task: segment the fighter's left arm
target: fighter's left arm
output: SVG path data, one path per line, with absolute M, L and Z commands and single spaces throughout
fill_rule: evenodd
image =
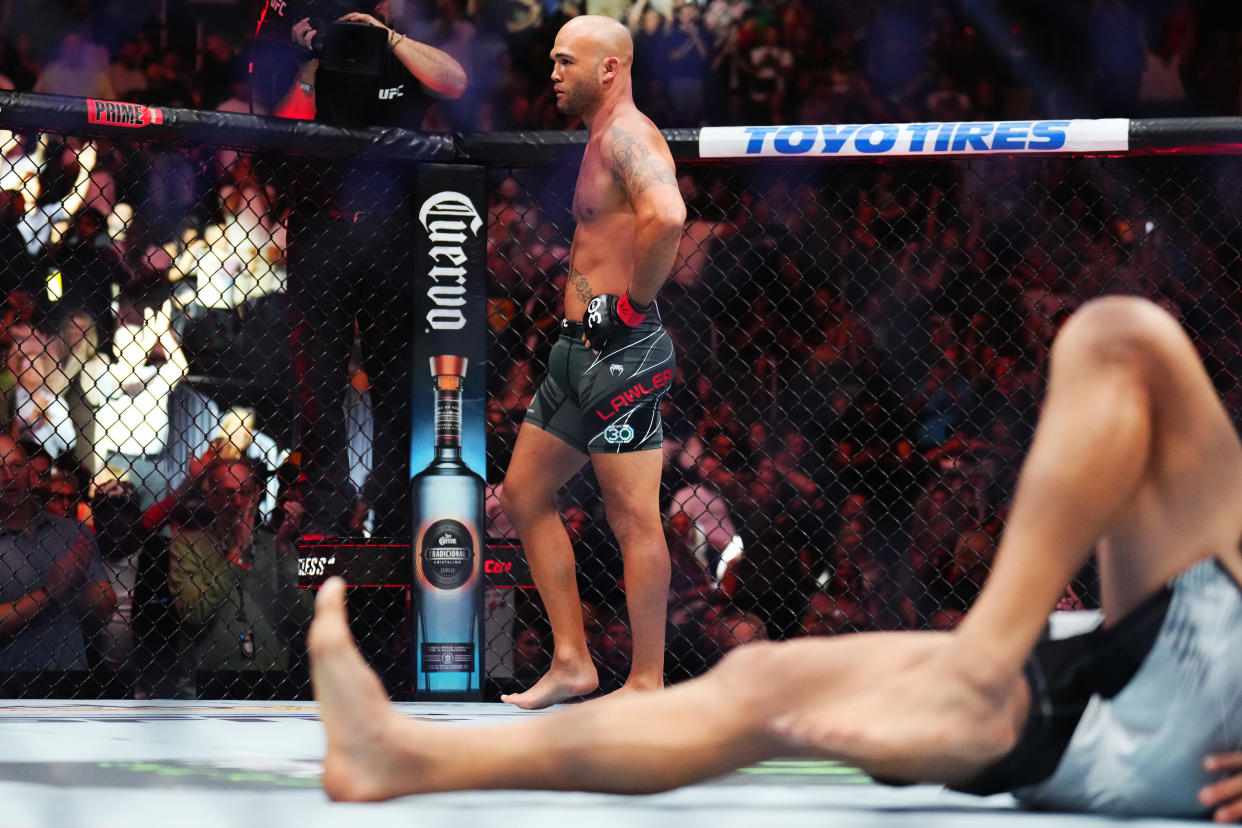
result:
M 467 84 L 467 73 L 457 60 L 442 50 L 404 35 L 388 27 L 372 16 L 364 13 L 354 12 L 339 18 L 343 21 L 365 23 L 383 28 L 387 31 L 389 48 L 411 74 L 428 90 L 445 98 L 456 99 L 464 94 Z
M 1214 821 L 1220 823 L 1231 823 L 1242 822 L 1242 751 L 1230 753 L 1211 755 L 1204 759 L 1204 768 L 1210 772 L 1229 775 L 1225 778 L 1205 786 L 1199 792 L 1199 801 L 1205 807 L 1211 810 Z
M 633 302 L 642 307 L 650 305 L 672 270 L 686 219 L 686 208 L 678 187 L 672 157 L 662 136 L 652 125 L 632 122 L 613 123 L 604 138 L 603 153 L 613 173 L 624 188 L 636 216 L 634 269 L 628 291 Z

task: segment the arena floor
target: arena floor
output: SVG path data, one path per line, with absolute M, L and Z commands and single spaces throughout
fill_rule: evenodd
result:
M 483 825 L 511 828 L 605 826 L 746 828 L 888 826 L 931 828 L 966 826 L 1028 826 L 1032 828 L 1184 825 L 1168 820 L 1113 820 L 1081 816 L 1031 814 L 1014 810 L 1009 797 L 975 798 L 928 786 L 894 789 L 877 786 L 857 771 L 823 762 L 769 762 L 706 784 L 659 795 L 636 797 L 570 793 L 496 792 L 425 795 L 375 805 L 329 803 L 317 785 L 324 738 L 314 705 L 301 703 L 101 702 L 0 702 L 0 825 L 93 828 L 163 826 L 353 827 L 454 828 Z M 540 715 L 487 704 L 402 704 L 406 714 L 457 726 L 501 723 L 516 716 Z

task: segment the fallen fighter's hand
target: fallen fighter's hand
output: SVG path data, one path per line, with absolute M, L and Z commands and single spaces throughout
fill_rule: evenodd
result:
M 583 338 L 588 347 L 597 352 L 602 351 L 608 339 L 619 332 L 635 329 L 643 322 L 651 306 L 640 307 L 631 299 L 628 290 L 621 296 L 601 293 L 590 300 L 583 318 L 584 333 Z
M 1205 758 L 1204 767 L 1208 772 L 1230 774 L 1226 778 L 1201 788 L 1198 796 L 1200 804 L 1212 810 L 1213 821 L 1220 823 L 1232 823 L 1242 821 L 1242 751 L 1230 753 L 1211 755 Z

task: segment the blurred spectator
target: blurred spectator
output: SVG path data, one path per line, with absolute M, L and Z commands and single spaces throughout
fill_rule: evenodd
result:
M 77 440 L 77 427 L 70 414 L 78 390 L 72 387 L 88 362 L 96 356 L 97 336 L 93 320 L 88 313 L 72 313 L 63 320 L 60 330 L 51 333 L 24 325 L 10 327 L 10 348 L 6 367 L 15 382 L 12 432 L 20 439 L 27 439 L 41 446 L 49 455 L 58 456 L 74 448 Z
M 704 28 L 711 34 L 716 49 L 720 49 L 733 35 L 735 28 L 745 16 L 751 5 L 749 0 L 711 0 L 706 4 L 703 19 Z
M 701 120 L 705 94 L 705 80 L 712 55 L 710 49 L 711 38 L 699 21 L 700 11 L 697 3 L 681 1 L 674 9 L 674 23 L 667 29 L 664 45 L 667 63 L 667 81 L 666 86 L 671 113 L 677 121 L 667 126 L 698 126 Z
M 46 259 L 55 270 L 48 283 L 47 290 L 49 298 L 55 300 L 58 306 L 80 308 L 93 319 L 106 319 L 117 287 L 135 283 L 138 277 L 125 257 L 125 249 L 110 239 L 107 217 L 92 207 L 85 207 L 71 216 L 64 231 L 46 252 Z
M 585 0 L 584 9 L 585 14 L 606 16 L 616 20 L 623 21 L 626 17 L 626 0 Z
M 941 73 L 937 78 L 935 89 L 926 96 L 925 109 L 928 119 L 940 122 L 966 120 L 971 116 L 972 106 L 970 99 L 947 73 Z
M 195 280 L 194 302 L 206 309 L 232 309 L 257 302 L 264 297 L 285 291 L 285 276 L 282 264 L 284 233 L 271 214 L 271 201 L 274 194 L 256 186 L 254 182 L 244 180 L 238 184 L 226 183 L 218 190 L 224 219 L 220 223 L 207 226 L 199 239 L 189 245 L 177 262 L 178 270 Z
M 301 503 L 285 503 L 285 516 L 276 534 L 255 526 L 261 481 L 249 462 L 239 459 L 215 461 L 202 478 L 200 493 L 214 516 L 205 526 L 177 526 L 171 539 L 169 581 L 174 605 L 181 622 L 183 684 L 180 692 L 193 694 L 196 683 L 195 670 L 286 674 L 290 667 L 292 649 L 310 615 L 309 593 L 298 589 L 296 540 L 305 514 Z
M 118 100 L 132 100 L 147 89 L 147 81 L 145 73 L 140 69 L 141 49 L 138 40 L 130 40 L 123 45 L 109 68 L 108 78 Z
M 94 408 L 95 430 L 93 450 L 96 469 L 108 466 L 123 470 L 137 487 L 145 506 L 158 501 L 182 479 L 189 457 L 199 455 L 215 432 L 211 407 L 191 389 L 178 392 L 189 366 L 171 325 L 171 304 L 159 296 L 142 293 L 122 293 L 116 304 L 117 323 L 112 338 L 112 360 L 100 356 L 88 362 L 83 371 L 86 401 Z
M 632 82 L 636 100 L 644 109 L 666 97 L 665 86 L 668 74 L 667 19 L 645 0 L 636 0 L 630 7 L 627 20 L 634 42 L 634 62 L 632 72 Z
M 54 223 L 67 221 L 82 208 L 89 187 L 90 175 L 96 161 L 97 151 L 93 143 L 83 145 L 73 140 L 62 142 L 47 139 L 42 155 L 43 160 L 34 189 L 34 203 L 17 226 L 25 241 L 27 253 L 35 257 L 51 244 Z
M 22 91 L 30 91 L 38 77 L 39 65 L 33 54 L 32 42 L 29 33 L 18 33 L 12 43 L 8 40 L 0 40 L 0 69 L 12 82 L 15 89 Z
M 116 99 L 116 93 L 109 78 L 107 51 L 77 32 L 70 32 L 64 36 L 56 50 L 54 58 L 43 66 L 34 85 L 33 91 L 42 93 L 112 100 Z
M 27 439 L 19 439 L 18 444 L 25 456 L 33 474 L 32 483 L 36 495 L 43 494 L 42 488 L 49 482 L 55 459 L 37 442 Z M 42 509 L 42 502 L 38 504 Z
M 933 629 L 943 630 L 955 628 L 976 599 L 995 559 L 996 539 L 991 533 L 982 529 L 962 533 L 956 540 L 951 561 L 943 570 L 938 578 L 928 585 L 929 603 L 933 606 L 928 625 Z
M 196 105 L 195 94 L 183 67 L 183 61 L 178 53 L 170 50 L 163 53 L 158 59 L 148 63 L 145 70 L 146 88 L 137 97 L 139 102 L 151 105 L 178 107 L 191 107 Z
M 246 66 L 238 54 L 235 42 L 224 34 L 209 34 L 204 38 L 201 56 L 201 68 L 197 74 L 198 86 L 191 94 L 196 101 L 195 105 L 208 109 L 218 108 L 235 93 L 235 87 L 238 79 L 246 74 Z M 196 78 L 186 78 L 192 83 Z
M 781 32 L 774 26 L 769 26 L 762 32 L 762 42 L 749 50 L 748 61 L 750 73 L 748 97 L 749 104 L 748 115 L 753 123 L 784 123 L 782 111 L 784 105 L 787 79 L 794 66 L 793 54 L 781 41 Z
M 513 666 L 514 678 L 521 687 L 528 687 L 533 685 L 547 670 L 551 658 L 544 646 L 546 635 L 538 626 L 515 628 L 513 639 Z
M 874 546 L 874 531 L 871 519 L 864 513 L 841 518 L 834 544 L 821 559 L 810 558 L 809 573 L 820 589 L 830 596 L 850 599 L 858 605 L 870 622 L 877 622 L 881 609 L 882 597 L 879 592 L 883 574 Z
M 755 614 L 734 610 L 728 610 L 720 614 L 709 629 L 709 634 L 716 645 L 721 655 L 726 654 L 735 648 L 759 641 L 768 640 L 768 633 L 762 620 Z
M 743 533 L 747 553 L 731 567 L 720 584 L 721 592 L 729 597 L 734 608 L 755 614 L 764 624 L 766 634 L 776 640 L 786 639 L 795 633 L 800 611 L 805 598 L 816 586 L 814 580 L 808 576 L 808 562 L 815 554 L 820 545 L 811 539 L 806 527 L 792 514 L 783 511 L 778 504 L 770 504 L 768 512 L 754 512 L 749 515 Z
M 1121 0 L 1097 0 L 1092 5 L 1088 26 L 1091 52 L 1096 56 L 1095 77 L 1095 92 L 1103 109 L 1103 116 L 1121 116 L 1134 110 L 1139 86 L 1145 67 L 1145 50 L 1142 18 L 1138 11 Z
M 821 589 L 810 594 L 799 623 L 799 631 L 796 635 L 815 636 L 827 636 L 864 631 L 872 627 L 873 620 L 856 596 L 846 593 L 832 595 Z
M 72 448 L 76 442 L 76 432 L 64 394 L 70 380 L 60 368 L 64 354 L 53 336 L 41 330 L 22 325 L 10 328 L 11 345 L 6 367 L 16 383 L 13 435 L 42 446 L 49 455 L 58 455 Z
M 705 597 L 712 589 L 713 581 L 704 565 L 695 552 L 704 542 L 698 529 L 690 517 L 683 512 L 672 513 L 667 522 L 665 536 L 669 549 L 672 568 L 670 587 L 670 604 L 692 603 Z
M 0 671 L 55 670 L 87 670 L 87 641 L 114 610 L 116 597 L 100 562 L 96 545 L 87 526 L 74 519 L 41 512 L 31 492 L 33 472 L 21 447 L 8 436 L 0 436 L 0 548 Z
M 282 467 L 289 453 L 278 446 L 272 437 L 258 429 L 255 411 L 241 406 L 234 406 L 221 417 L 218 434 L 213 436 L 211 444 L 216 456 L 223 460 L 246 458 L 259 470 L 278 469 Z M 277 512 L 280 483 L 276 475 L 270 475 L 266 481 L 258 501 L 260 513 L 265 515 Z
M 704 452 L 698 459 L 693 468 L 685 472 L 686 484 L 673 492 L 665 513 L 671 521 L 681 514 L 692 522 L 695 533 L 690 551 L 713 581 L 723 578 L 727 568 L 735 563 L 743 555 L 743 542 L 739 536 L 726 499 L 711 481 L 729 479 L 728 471 L 723 471 L 721 461 L 713 455 Z
M 46 284 L 35 264 L 35 259 L 27 249 L 21 227 L 26 209 L 25 197 L 20 189 L 0 190 L 0 291 L 6 297 L 11 297 L 15 291 L 22 291 L 32 307 L 36 297 L 43 295 Z
M 633 656 L 633 640 L 628 620 L 622 616 L 615 616 L 604 623 L 597 644 L 597 651 L 599 658 L 598 669 L 600 681 L 600 690 L 606 693 L 619 689 L 630 672 Z
M 127 686 L 134 686 L 141 665 L 135 657 L 135 596 L 144 546 L 159 541 L 143 526 L 143 513 L 138 501 L 137 492 L 132 484 L 113 481 L 100 488 L 91 501 L 91 516 L 103 566 L 109 577 L 117 602 L 114 611 L 105 624 L 99 640 L 100 657 L 105 666 L 122 677 Z
M 48 475 L 47 480 L 33 490 L 37 501 L 43 504 L 43 510 L 49 515 L 77 520 L 80 505 L 82 500 L 81 491 L 76 480 L 72 476 L 60 469 L 53 469 Z

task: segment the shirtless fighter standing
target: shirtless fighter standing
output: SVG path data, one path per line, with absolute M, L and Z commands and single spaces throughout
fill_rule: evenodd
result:
M 501 698 L 519 707 L 533 710 L 593 691 L 599 684 L 584 632 L 571 543 L 554 503 L 558 489 L 590 459 L 602 491 L 608 522 L 620 545 L 634 645 L 633 665 L 623 691 L 662 688 L 669 563 L 657 498 L 662 466 L 660 402 L 674 375 L 674 351 L 653 301 L 673 266 L 686 214 L 669 148 L 655 125 L 634 106 L 631 87 L 632 41 L 626 28 L 612 18 L 588 15 L 571 19 L 558 33 L 552 52 L 554 88 L 560 112 L 583 119 L 589 138 L 577 181 L 572 211 L 576 220 L 560 336 L 551 353 L 548 376 L 537 393 L 519 434 L 503 487 L 502 503 L 521 539 L 553 630 L 554 652 L 550 670 L 528 691 Z

